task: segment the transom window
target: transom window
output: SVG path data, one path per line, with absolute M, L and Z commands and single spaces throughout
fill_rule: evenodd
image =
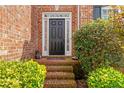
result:
M 67 18 L 65 17 L 70 17 L 70 13 L 57 13 L 55 12 L 51 13 L 47 12 L 49 13 L 45 13 L 44 17 L 62 17 Z

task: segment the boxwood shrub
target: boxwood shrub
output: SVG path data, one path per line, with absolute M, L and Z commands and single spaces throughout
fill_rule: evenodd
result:
M 36 62 L 32 60 L 28 60 L 30 61 L 14 62 L 0 62 L 1 63 L 0 68 L 0 82 L 2 82 L 2 84 L 0 84 L 0 87 L 16 87 L 29 88 L 33 88 L 31 87 L 35 88 L 37 87 L 38 88 L 43 87 L 44 82 L 46 75 L 46 67 L 44 65 L 40 65 Z
M 111 67 L 101 67 L 103 68 L 99 68 L 94 71 L 89 73 L 88 80 L 87 79 L 88 87 L 93 88 L 124 88 L 124 74 L 123 74 L 120 72 L 116 70 Z
M 17 80 L 11 79 L 0 79 L 0 87 L 5 88 L 20 88 L 21 87 L 20 84 L 21 82 Z

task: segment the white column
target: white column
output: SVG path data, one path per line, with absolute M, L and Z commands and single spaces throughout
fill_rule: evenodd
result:
M 49 30 L 49 26 L 48 28 L 49 24 L 49 19 L 47 18 L 43 18 L 42 25 L 42 56 L 48 56 L 49 54 L 49 48 L 48 50 L 49 46 L 48 48 L 49 40 L 49 36 L 48 38 L 49 34 L 48 36 L 49 32 L 48 34 Z
M 71 56 L 71 51 L 72 43 L 72 39 L 71 26 L 71 18 L 66 18 L 65 21 L 65 55 L 67 56 Z

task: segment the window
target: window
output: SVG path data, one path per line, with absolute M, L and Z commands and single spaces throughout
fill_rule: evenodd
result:
M 97 6 L 93 6 L 93 19 L 95 20 L 99 18 L 106 19 L 110 18 L 109 17 L 109 12 L 111 9 L 111 7 L 109 6 L 101 6 L 95 5 Z
M 93 19 L 95 20 L 99 18 L 101 18 L 101 6 L 93 6 Z
M 106 7 L 101 7 L 101 18 L 104 19 L 108 19 L 109 17 L 109 15 L 111 8 L 110 6 L 104 6 Z

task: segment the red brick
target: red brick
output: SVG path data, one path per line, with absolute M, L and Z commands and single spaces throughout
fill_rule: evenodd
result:
M 3 48 L 4 46 L 4 49 L 9 51 L 7 55 L 0 55 L 1 60 L 2 59 L 9 60 L 21 59 L 26 58 L 33 58 L 36 50 L 42 51 L 42 28 L 41 30 L 42 22 L 42 12 L 72 12 L 72 32 L 77 31 L 77 8 L 79 8 L 75 5 L 67 5 L 69 6 L 61 5 L 59 9 L 59 10 L 56 11 L 54 6 L 48 5 L 44 5 L 40 6 L 38 5 L 36 6 L 0 6 L 0 48 Z M 93 10 L 92 6 L 80 6 L 80 26 L 92 20 L 92 10 Z

